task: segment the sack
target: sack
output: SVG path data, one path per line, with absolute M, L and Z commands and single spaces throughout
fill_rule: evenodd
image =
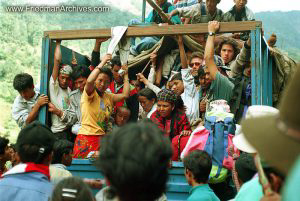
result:
M 274 66 L 273 64 L 272 75 L 272 94 L 273 104 L 275 107 L 278 103 L 282 94 L 282 93 L 286 86 L 288 82 L 292 77 L 297 69 L 297 62 L 292 59 L 282 52 L 277 48 L 273 47 L 274 48 L 270 48 L 271 55 L 273 56 L 273 60 L 275 64 Z

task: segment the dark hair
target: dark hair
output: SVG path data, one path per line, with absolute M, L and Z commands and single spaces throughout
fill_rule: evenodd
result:
M 203 59 L 204 57 L 203 53 L 201 52 L 193 52 L 191 55 L 189 62 L 193 61 L 192 60 L 192 59 L 197 58 Z
M 42 164 L 44 159 L 50 154 L 49 149 L 47 153 L 41 154 L 39 153 L 40 147 L 41 146 L 35 145 L 25 144 L 20 146 L 19 146 L 17 151 L 20 157 L 20 160 L 24 163 L 28 162 L 32 162 L 38 164 Z
M 111 67 L 112 67 L 116 66 L 114 65 L 121 66 L 120 56 L 118 55 L 114 56 L 111 60 Z
M 67 140 L 62 139 L 55 142 L 53 148 L 53 155 L 52 164 L 54 164 L 61 163 L 62 161 L 63 154 L 69 154 L 73 149 L 74 144 L 71 142 Z
M 56 185 L 54 189 L 51 197 L 51 201 L 64 201 L 68 200 L 73 201 L 93 201 L 94 199 L 94 197 L 89 187 L 85 184 L 81 178 L 75 177 L 69 177 L 62 180 Z M 64 197 L 63 194 L 66 194 L 64 193 L 73 194 L 75 198 Z M 74 192 L 64 191 L 64 189 L 71 189 L 76 191 L 76 193 Z
M 128 124 L 113 131 L 110 135 L 106 135 L 101 142 L 99 159 L 97 165 L 108 180 L 109 180 L 111 189 L 124 201 L 135 200 L 154 200 L 160 197 L 166 189 L 166 184 L 168 177 L 168 169 L 169 161 L 172 155 L 172 150 L 170 142 L 163 134 L 161 130 L 151 122 L 147 121 L 140 121 L 142 122 Z M 135 147 L 133 151 L 132 147 Z
M 199 68 L 198 71 L 198 76 L 199 78 L 205 76 L 205 70 L 203 68 Z
M 170 82 L 177 80 L 181 80 L 182 82 L 182 74 L 180 73 L 175 74 L 171 79 Z
M 28 162 L 32 162 L 36 164 L 43 164 L 45 159 L 52 153 L 53 147 L 55 141 L 55 137 L 53 133 L 49 127 L 37 121 L 35 121 L 29 124 L 21 130 L 18 136 L 16 144 L 17 151 L 21 161 L 24 163 Z
M 149 100 L 155 99 L 155 103 L 157 101 L 157 97 L 154 91 L 148 88 L 145 88 L 143 89 L 138 92 L 138 96 L 143 96 L 147 98 Z
M 105 67 L 100 68 L 100 73 L 98 74 L 106 74 L 110 79 L 110 83 L 113 79 L 113 74 L 111 70 L 108 66 L 103 66 Z
M 0 153 L 1 155 L 5 153 L 5 150 L 9 142 L 10 141 L 6 138 L 2 137 L 0 137 Z
M 209 178 L 210 173 L 212 166 L 212 160 L 210 156 L 206 151 L 200 150 L 194 150 L 185 157 L 183 163 L 184 163 L 184 167 L 190 171 L 193 175 L 193 177 L 197 183 L 207 183 Z
M 33 79 L 31 75 L 26 73 L 21 73 L 19 74 L 18 74 L 14 77 L 13 84 L 14 89 L 20 92 L 21 91 L 26 90 L 24 89 L 32 88 L 34 84 L 33 83 Z
M 238 47 L 238 43 L 233 39 L 232 38 L 224 37 L 222 41 L 221 41 L 216 49 L 216 54 L 220 56 L 221 56 L 221 50 L 223 46 L 223 45 L 227 45 L 227 44 L 232 46 L 234 51 L 234 55 L 233 58 L 234 60 L 239 53 L 240 52 L 240 48 Z
M 74 81 L 79 78 L 81 77 L 88 78 L 91 72 L 89 68 L 87 66 L 83 65 L 80 65 L 75 67 L 74 66 L 73 71 L 71 75 L 72 80 Z
M 253 157 L 250 154 L 246 153 L 242 153 L 236 161 L 235 166 L 239 179 L 244 183 L 248 181 L 253 178 L 257 171 L 254 161 Z

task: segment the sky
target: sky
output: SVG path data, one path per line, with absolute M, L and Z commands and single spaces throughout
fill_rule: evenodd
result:
M 283 11 L 300 10 L 300 1 L 298 0 L 248 0 L 248 4 L 247 5 L 251 10 L 255 12 L 268 11 Z M 140 11 L 131 3 L 134 2 L 141 2 L 141 8 L 142 6 L 142 0 L 102 0 L 102 2 L 107 4 L 116 6 L 123 10 L 131 11 L 135 14 L 136 14 Z M 35 4 L 44 4 L 51 5 L 56 4 L 59 2 L 63 2 L 63 0 L 28 0 L 28 2 Z M 222 0 L 218 7 L 219 8 L 223 10 L 225 12 L 227 11 L 234 5 L 233 0 Z M 169 0 L 170 2 L 173 0 Z

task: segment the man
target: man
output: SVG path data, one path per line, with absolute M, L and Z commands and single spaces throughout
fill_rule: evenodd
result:
M 52 74 L 50 78 L 49 85 L 50 103 L 48 104 L 49 108 L 49 112 L 52 112 L 51 116 L 52 124 L 51 129 L 52 131 L 58 139 L 67 139 L 72 141 L 72 134 L 67 124 L 61 120 L 65 118 L 63 116 L 67 114 L 62 111 L 68 109 L 70 104 L 69 95 L 71 91 L 68 86 L 70 81 L 70 74 L 72 73 L 72 69 L 69 65 L 62 66 L 59 70 L 59 65 L 61 61 L 62 57 L 61 53 L 60 46 L 61 41 L 57 40 L 56 45 L 54 56 L 54 64 Z
M 247 0 L 233 0 L 235 4 L 229 11 L 224 14 L 223 18 L 224 22 L 241 21 L 251 21 L 255 20 L 253 12 L 246 6 L 247 2 Z
M 185 170 L 185 176 L 188 183 L 188 184 L 192 186 L 192 188 L 190 191 L 190 195 L 187 200 L 188 201 L 219 201 L 219 199 L 215 194 L 208 184 L 209 175 L 212 168 L 212 160 L 208 153 L 204 151 L 200 150 L 195 150 L 190 153 L 184 158 L 183 162 Z
M 115 94 L 121 94 L 123 93 L 124 83 L 124 76 L 119 74 L 119 70 L 122 68 L 121 65 L 120 56 L 114 56 L 111 61 L 111 64 L 113 76 L 114 80 L 110 83 L 109 88 L 110 91 Z M 114 111 L 119 107 L 124 106 L 129 108 L 131 112 L 130 119 L 130 121 L 137 121 L 138 116 L 139 104 L 137 100 L 137 89 L 132 85 L 130 85 L 130 91 L 129 98 L 116 103 Z
M 99 159 L 97 165 L 107 180 L 110 184 L 110 188 L 115 192 L 114 197 L 109 199 L 126 200 L 144 200 L 153 201 L 157 199 L 165 192 L 168 175 L 168 168 L 172 153 L 170 142 L 154 124 L 148 121 L 144 121 L 134 124 L 128 124 L 121 128 L 117 129 L 102 139 Z M 100 200 L 102 196 L 107 197 L 110 189 L 105 189 L 96 195 L 96 200 Z M 132 147 L 136 147 L 133 152 Z
M 209 33 L 205 49 L 205 62 L 209 72 L 211 83 L 211 88 L 209 100 L 216 100 L 223 99 L 227 101 L 228 102 L 231 98 L 234 85 L 228 78 L 226 72 L 227 68 L 224 64 L 222 59 L 214 56 L 214 41 L 215 35 L 218 30 L 220 25 L 219 22 L 215 21 L 211 21 L 208 25 L 208 31 Z
M 90 74 L 90 70 L 88 67 L 84 66 L 76 66 L 73 71 L 71 75 L 72 81 L 73 79 L 74 83 L 76 89 L 74 91 L 70 92 L 69 98 L 70 102 L 70 106 L 67 110 L 63 110 L 63 114 L 61 118 L 63 122 L 67 122 L 68 126 L 72 126 L 72 133 L 77 135 L 79 130 L 81 126 L 82 115 L 81 114 L 80 104 L 81 96 L 83 92 L 87 79 Z
M 189 64 L 188 65 L 192 68 L 191 73 L 194 78 L 197 77 L 199 68 L 202 67 L 203 61 L 203 53 L 199 52 L 193 52 L 190 58 Z
M 221 0 L 206 0 L 205 4 L 202 2 L 188 7 L 178 8 L 172 11 L 168 16 L 170 18 L 178 14 L 180 18 L 181 17 L 187 18 L 191 18 L 191 22 L 192 24 L 201 23 L 206 23 L 213 20 L 220 21 L 224 20 L 223 19 L 223 11 L 217 8 L 217 4 L 219 4 Z
M 73 143 L 67 140 L 59 140 L 55 142 L 53 149 L 53 158 L 50 166 L 50 170 L 51 182 L 55 184 L 60 183 L 58 182 L 66 177 L 70 177 L 73 175 L 67 169 L 68 166 L 71 166 L 72 161 Z
M 52 153 L 55 137 L 51 130 L 47 127 L 38 122 L 33 122 L 21 130 L 16 143 L 17 151 L 20 157 L 21 163 L 15 166 L 3 175 L 3 179 L 0 180 L 0 192 L 2 201 L 19 201 L 23 200 L 38 201 L 48 201 L 52 191 L 52 186 L 50 182 L 49 166 L 52 159 Z
M 21 129 L 36 119 L 40 108 L 48 103 L 48 98 L 46 95 L 40 94 L 39 90 L 34 87 L 33 80 L 32 76 L 26 73 L 20 73 L 22 74 L 17 74 L 14 79 L 13 84 L 14 89 L 18 91 L 20 93 L 19 94 L 14 101 L 12 108 L 12 116 L 13 118 Z
M 11 160 L 12 156 L 11 155 L 9 145 L 8 147 L 9 140 L 3 137 L 0 137 L 0 177 L 1 179 L 2 174 L 6 172 L 7 171 L 6 164 L 7 161 Z
M 75 145 L 67 140 L 59 140 L 55 142 L 53 149 L 53 156 L 52 163 L 50 166 L 50 171 L 51 181 L 54 185 L 58 184 L 61 180 L 67 177 L 72 177 L 72 173 L 71 172 L 67 170 L 67 167 L 71 166 L 72 163 L 73 147 Z M 88 179 L 83 179 L 84 182 L 92 188 L 98 188 L 102 187 L 102 181 L 100 180 Z
M 231 113 L 233 113 L 235 117 L 236 122 L 239 122 L 246 113 L 249 106 L 251 106 L 251 60 L 250 62 L 251 54 L 251 49 L 250 45 L 251 45 L 250 39 L 248 39 L 244 44 L 240 54 L 238 54 L 236 59 L 231 63 L 231 75 L 234 79 L 233 80 L 234 85 L 233 94 L 231 99 L 229 102 Z
M 135 44 L 135 38 L 132 38 L 131 42 L 131 46 L 130 50 L 131 54 L 136 55 L 134 56 L 138 55 L 143 51 L 147 50 L 153 47 L 160 39 L 160 37 L 159 37 L 153 36 L 155 37 L 146 37 L 141 40 L 138 44 Z M 158 24 L 165 23 L 160 16 L 156 10 L 152 10 L 149 14 L 145 21 L 147 22 L 145 23 L 153 23 Z M 155 2 L 164 12 L 165 13 L 169 13 L 176 8 L 172 4 L 166 0 L 155 0 Z M 174 16 L 176 17 L 170 18 L 173 23 L 176 24 L 181 24 L 180 19 L 178 16 Z M 139 24 L 139 21 L 135 19 L 130 22 L 129 25 Z
M 216 50 L 216 54 L 220 56 L 223 60 L 226 66 L 231 67 L 232 60 L 233 61 L 234 61 L 236 57 L 239 53 L 240 51 L 237 43 L 234 39 L 230 38 L 224 37 L 220 42 Z

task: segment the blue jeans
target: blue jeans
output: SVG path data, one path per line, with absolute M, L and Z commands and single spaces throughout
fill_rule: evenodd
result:
M 131 47 L 131 53 L 135 54 L 133 55 L 137 55 L 139 54 L 143 51 L 150 49 L 160 40 L 160 37 L 154 36 L 152 37 L 141 37 L 141 41 L 137 44 L 135 42 L 136 37 L 131 37 L 130 41 Z M 141 24 L 141 21 L 137 19 L 131 19 L 128 25 L 136 25 Z

